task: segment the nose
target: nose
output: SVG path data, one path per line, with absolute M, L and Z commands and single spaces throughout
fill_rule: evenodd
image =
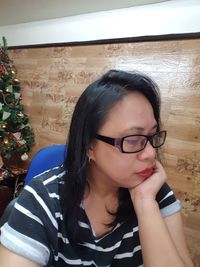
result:
M 156 153 L 155 148 L 151 145 L 152 144 L 148 141 L 144 149 L 138 153 L 138 156 L 140 160 L 153 159 L 155 159 L 156 155 Z

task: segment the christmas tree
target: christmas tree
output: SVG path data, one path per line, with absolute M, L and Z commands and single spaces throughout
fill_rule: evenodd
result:
M 8 50 L 5 38 L 3 36 L 3 47 L 0 46 L 0 154 L 2 158 L 9 159 L 13 156 L 15 157 L 19 157 L 23 160 L 27 160 L 28 156 L 27 152 L 29 152 L 31 148 L 34 144 L 34 135 L 33 130 L 29 122 L 28 116 L 24 113 L 24 109 L 21 103 L 22 97 L 20 93 L 20 81 L 16 77 L 17 72 L 12 60 L 8 57 Z

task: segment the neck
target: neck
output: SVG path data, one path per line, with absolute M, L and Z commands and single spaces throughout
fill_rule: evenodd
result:
M 99 176 L 97 172 L 92 172 L 91 169 L 88 173 L 88 185 L 85 191 L 84 199 L 83 201 L 86 206 L 87 207 L 91 205 L 98 205 L 98 207 L 103 207 L 111 211 L 115 212 L 118 206 L 118 195 L 119 189 L 120 188 L 115 185 L 108 183 L 109 178 L 108 180 L 107 178 L 100 175 Z
M 111 197 L 118 198 L 119 187 L 110 183 L 108 179 L 102 175 L 98 175 L 100 174 L 89 169 L 88 176 L 88 185 L 86 189 L 86 196 L 89 192 L 89 194 L 93 193 L 92 194 L 100 197 L 103 198 Z

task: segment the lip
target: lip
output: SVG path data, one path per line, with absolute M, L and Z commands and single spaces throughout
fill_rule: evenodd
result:
M 147 178 L 151 176 L 154 170 L 152 169 L 154 168 L 148 168 L 146 169 L 145 169 L 140 172 L 136 173 L 138 175 L 144 178 Z

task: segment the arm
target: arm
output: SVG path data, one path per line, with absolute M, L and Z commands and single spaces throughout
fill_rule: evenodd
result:
M 177 249 L 177 250 L 185 263 L 186 263 L 186 266 L 191 267 L 193 267 L 193 264 L 191 260 L 189 251 L 187 247 L 184 233 L 183 229 L 183 224 L 182 217 L 180 212 L 177 213 L 171 216 L 166 217 L 165 220 L 166 225 L 172 239 Z
M 171 266 L 182 267 L 192 267 L 193 265 L 191 261 L 185 244 L 181 221 L 179 213 L 173 215 L 166 218 L 162 217 L 158 204 L 155 199 L 157 193 L 167 178 L 164 170 L 160 163 L 157 162 L 155 172 L 149 178 L 133 189 L 129 189 L 138 220 L 140 240 L 141 244 L 144 264 L 145 267 L 167 267 Z
M 5 263 L 8 258 L 10 262 L 14 257 L 18 259 L 22 259 L 27 261 L 28 263 L 28 259 L 33 262 L 40 264 L 38 265 L 46 266 L 49 261 L 50 257 L 50 240 L 56 236 L 57 231 L 46 213 L 52 214 L 52 219 L 54 212 L 54 204 L 53 206 L 50 198 L 46 189 L 43 185 L 42 180 L 35 178 L 32 182 L 32 184 L 25 187 L 21 193 L 10 214 L 8 221 L 2 226 L 1 231 L 1 244 L 4 249 L 1 248 L 0 261 L 0 267 L 3 259 Z M 9 256 L 5 258 L 7 254 L 11 255 L 9 258 Z M 9 266 L 13 266 L 12 264 L 8 265 Z
M 190 259 L 189 254 L 186 248 L 184 237 L 181 224 L 179 218 L 180 214 L 178 213 L 169 217 L 165 219 L 161 216 L 159 208 L 156 202 L 145 202 L 145 201 L 140 204 L 138 214 L 137 212 L 140 232 L 140 237 L 142 249 L 143 258 L 145 267 L 163 267 L 167 266 L 186 267 L 192 267 L 193 265 Z
M 1 267 L 11 267 L 9 266 L 18 267 L 42 267 L 42 266 L 27 259 L 23 257 L 12 252 L 6 248 L 4 246 L 0 245 L 0 259 Z

